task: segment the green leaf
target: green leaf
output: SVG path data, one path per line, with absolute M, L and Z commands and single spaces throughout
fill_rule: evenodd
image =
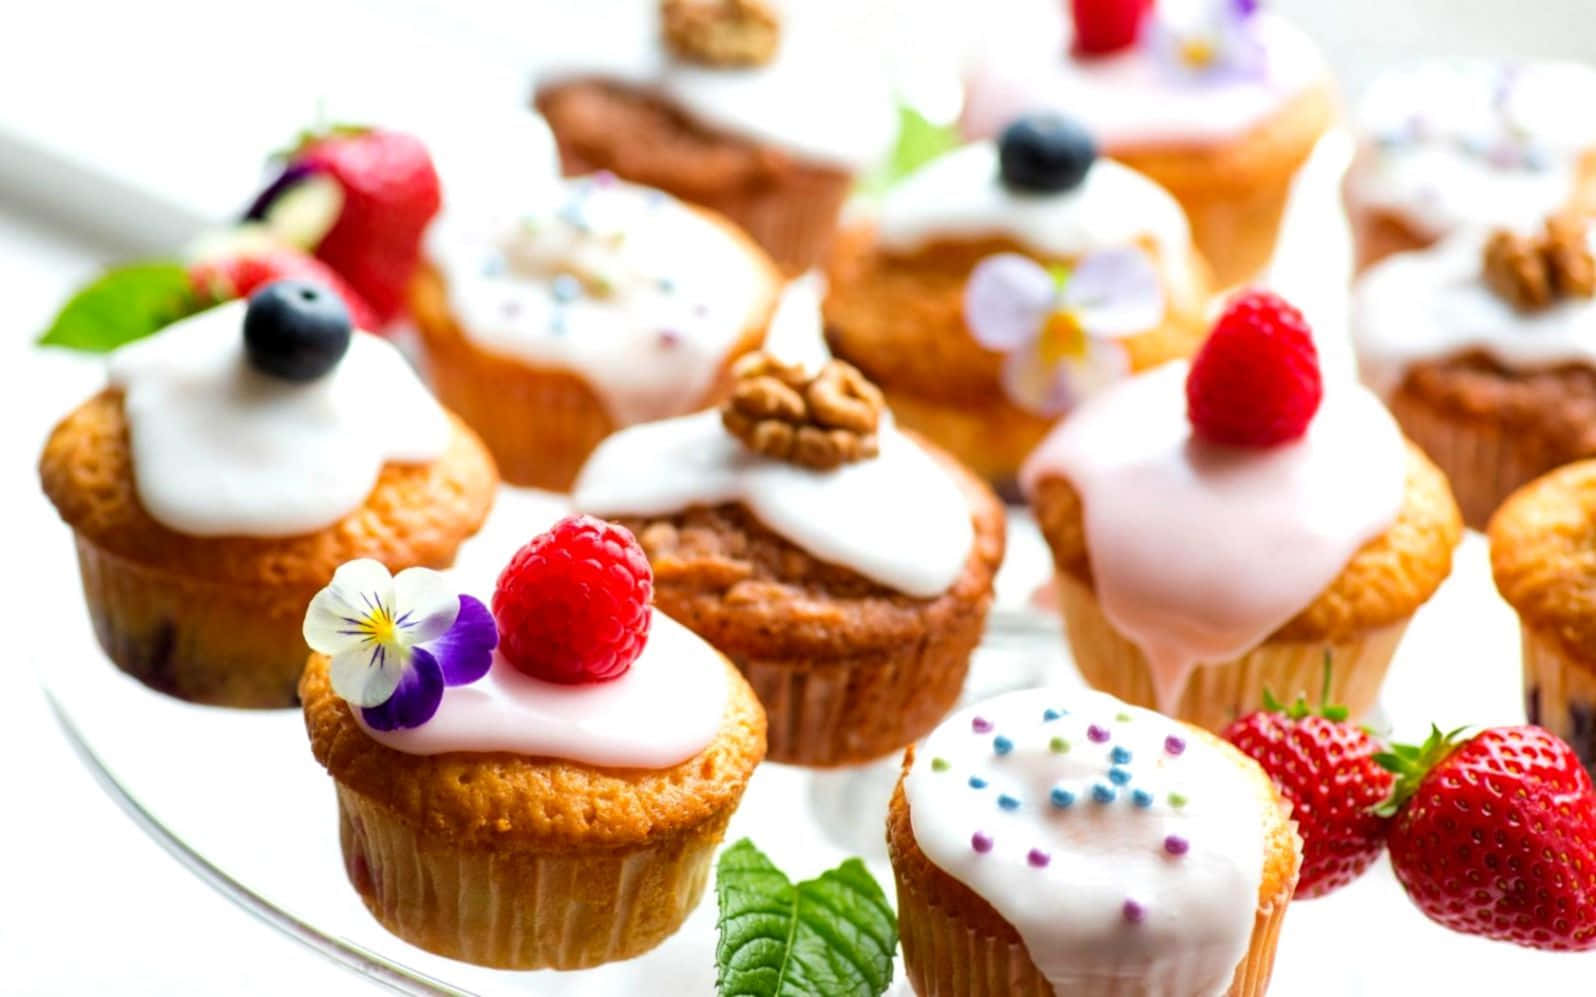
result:
M 959 146 L 960 137 L 955 124 L 935 124 L 915 109 L 906 105 L 898 105 L 898 133 L 895 145 L 886 162 L 867 176 L 861 186 L 865 193 L 878 196 L 920 167 Z
M 174 262 L 159 261 L 135 263 L 111 269 L 72 296 L 40 338 L 38 344 L 94 352 L 106 352 L 150 334 L 201 309 L 185 268 Z
M 881 889 L 859 859 L 849 859 L 836 868 L 796 885 L 746 838 L 727 849 L 718 861 L 716 887 L 718 907 L 717 992 L 723 997 L 880 997 L 891 983 L 897 938 L 896 920 Z

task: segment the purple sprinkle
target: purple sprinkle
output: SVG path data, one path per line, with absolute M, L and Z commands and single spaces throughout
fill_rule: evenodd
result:
M 973 718 L 971 722 L 972 730 L 977 733 L 989 733 L 993 728 L 992 722 L 982 717 L 978 716 Z
M 1088 739 L 1095 743 L 1105 743 L 1110 739 L 1111 735 L 1107 728 L 1094 724 L 1089 726 L 1087 733 Z
M 974 851 L 981 854 L 985 854 L 991 851 L 993 846 L 993 840 L 990 836 L 978 831 L 972 835 L 971 842 L 971 846 Z
M 520 313 L 520 301 L 513 299 L 508 299 L 503 302 L 502 311 L 506 317 L 514 317 Z
M 660 347 L 668 349 L 676 347 L 681 342 L 681 335 L 675 331 L 667 329 L 659 331 L 658 340 Z
M 707 304 L 699 303 L 694 306 L 693 311 L 695 317 L 701 318 L 706 316 L 710 313 Z
M 1186 747 L 1186 743 L 1181 737 L 1174 735 L 1168 735 L 1164 741 L 1164 749 L 1166 753 L 1172 756 L 1178 756 L 1182 754 Z
M 599 170 L 592 175 L 596 186 L 601 187 L 607 187 L 613 185 L 616 179 L 615 174 L 607 170 Z
M 1144 920 L 1146 912 L 1144 906 L 1132 899 L 1126 899 L 1122 907 L 1122 912 L 1125 920 L 1134 924 L 1139 924 Z
M 1050 856 L 1047 852 L 1034 848 L 1028 852 L 1027 859 L 1028 864 L 1035 868 L 1042 868 L 1047 866 L 1050 861 Z
M 1190 846 L 1188 840 L 1181 836 L 1171 834 L 1164 839 L 1164 851 L 1173 856 L 1183 856 L 1188 852 Z

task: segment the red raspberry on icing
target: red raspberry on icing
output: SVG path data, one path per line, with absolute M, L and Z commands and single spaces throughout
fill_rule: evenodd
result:
M 1272 446 L 1302 437 L 1321 402 L 1323 391 L 1317 351 L 1302 313 L 1275 294 L 1257 289 L 1242 292 L 1231 301 L 1194 359 L 1186 383 L 1188 417 L 1196 434 L 1215 443 L 1251 447 Z
M 1151 0 L 1070 0 L 1074 24 L 1074 48 L 1079 53 L 1087 55 L 1104 55 L 1125 49 L 1136 43 L 1143 22 L 1152 5 Z
M 571 684 L 612 680 L 623 674 L 639 656 L 646 642 L 652 617 L 652 572 L 643 550 L 628 530 L 587 515 L 565 518 L 518 550 L 498 579 L 491 607 L 500 631 L 500 652 L 520 671 L 541 680 Z

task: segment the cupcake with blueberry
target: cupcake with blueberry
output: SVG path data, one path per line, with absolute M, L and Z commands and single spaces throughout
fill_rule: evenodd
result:
M 1596 124 L 1575 109 L 1596 102 L 1596 71 L 1582 64 L 1552 61 L 1510 64 L 1455 60 L 1423 63 L 1388 72 L 1375 80 L 1356 108 L 1359 150 L 1344 183 L 1344 198 L 1353 227 L 1360 270 L 1396 252 L 1425 248 L 1462 228 L 1525 227 L 1550 214 L 1572 209 L 1585 214 L 1596 208 Z
M 839 5 L 748 0 L 602 0 L 570 14 L 575 19 L 540 72 L 535 102 L 553 129 L 567 175 L 603 170 L 709 208 L 741 225 L 790 274 L 820 261 L 857 174 L 885 156 L 897 123 L 877 55 L 852 41 L 862 32 Z
M 108 387 L 70 413 L 50 435 L 38 465 L 44 490 L 74 533 L 88 606 L 100 644 L 118 666 L 151 687 L 195 702 L 254 707 L 290 706 L 306 652 L 299 624 L 304 605 L 345 559 L 372 558 L 394 569 L 448 566 L 458 547 L 484 521 L 498 483 L 493 462 L 475 435 L 434 401 L 394 347 L 353 325 L 339 297 L 319 285 L 285 280 L 268 284 L 248 299 L 215 306 L 110 354 Z
M 382 925 L 407 942 L 451 958 L 502 969 L 581 969 L 637 956 L 675 932 L 702 897 L 714 851 L 764 749 L 764 715 L 748 686 L 718 652 L 651 606 L 649 565 L 631 535 L 611 525 L 580 517 L 564 520 L 517 551 L 498 579 L 489 608 L 436 572 L 413 568 L 393 576 L 369 559 L 345 563 L 303 613 L 304 635 L 314 649 L 300 686 L 311 747 L 337 788 L 340 840 L 349 881 Z
M 1077 116 L 1106 154 L 1147 175 L 1170 191 L 1186 211 L 1198 246 L 1222 287 L 1253 277 L 1270 259 L 1293 178 L 1334 118 L 1334 98 L 1328 69 L 1314 45 L 1297 29 L 1253 0 L 1071 0 L 1069 17 L 1054 16 L 1043 23 L 1020 22 L 1012 35 L 997 39 L 968 82 L 963 127 L 976 138 L 996 136 L 1016 114 L 1049 109 Z
M 1152 180 L 1116 162 L 1100 158 L 1090 137 L 1069 119 L 1037 114 L 1014 120 L 997 142 L 976 142 L 933 160 L 888 191 L 877 216 L 843 232 L 827 266 L 826 329 L 833 351 L 879 384 L 900 423 L 930 438 L 987 478 L 1007 482 L 1057 418 L 1094 391 L 1136 370 L 1189 354 L 1201 338 L 1208 272 L 1195 251 L 1181 207 Z
M 1014 692 L 960 709 L 908 752 L 887 816 L 888 847 L 896 884 L 905 969 L 916 992 L 954 997 L 1106 997 L 1124 994 L 1221 994 L 1260 997 L 1267 991 L 1279 932 L 1297 881 L 1302 848 L 1287 805 L 1258 764 L 1209 733 L 1098 693 L 1043 688 Z
M 1310 331 L 1295 308 L 1268 292 L 1250 290 L 1231 301 L 1192 363 L 1174 362 L 1122 382 L 1065 418 L 1029 460 L 1021 480 L 1054 559 L 1063 614 L 1076 664 L 1088 683 L 1113 695 L 1214 730 L 1259 707 L 1266 686 L 1282 696 L 1318 688 L 1327 659 L 1332 677 L 1327 700 L 1346 704 L 1355 718 L 1370 709 L 1407 622 L 1447 576 L 1462 522 L 1444 476 L 1403 435 L 1376 395 L 1350 380 L 1322 381 Z

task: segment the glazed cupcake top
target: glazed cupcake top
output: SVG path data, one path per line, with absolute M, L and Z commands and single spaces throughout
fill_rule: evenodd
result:
M 453 432 L 449 419 L 391 343 L 350 327 L 347 313 L 331 294 L 313 286 L 284 280 L 248 300 L 231 301 L 178 322 L 155 335 L 118 349 L 108 359 L 108 382 L 122 393 L 138 499 L 154 520 L 187 535 L 274 537 L 310 533 L 334 524 L 363 503 L 386 463 L 426 463 L 442 456 Z
M 1546 62 L 1517 65 L 1462 61 L 1424 63 L 1378 77 L 1358 105 L 1356 121 L 1363 140 L 1360 155 L 1348 177 L 1348 196 L 1359 205 L 1390 213 L 1431 239 L 1467 225 L 1527 225 L 1566 205 L 1574 191 L 1581 156 L 1596 149 L 1596 121 L 1570 110 L 1596 103 L 1596 70 L 1576 63 Z
M 1273 14 L 1258 10 L 1258 0 L 1161 0 L 1136 35 L 1099 40 L 1097 25 L 1071 25 L 1070 18 L 1057 16 L 1065 4 L 1045 4 L 1047 20 L 1021 25 L 993 45 L 970 78 L 962 124 L 966 134 L 980 138 L 995 135 L 1018 113 L 1049 109 L 1077 116 L 1109 153 L 1178 144 L 1217 144 L 1240 137 L 1278 112 L 1293 98 L 1326 80 L 1326 67 L 1318 51 L 1300 31 Z
M 918 747 L 902 782 L 915 841 L 930 861 L 988 902 L 1019 934 L 1032 961 L 1060 995 L 1073 993 L 1081 981 L 1133 971 L 1149 980 L 1179 980 L 1182 994 L 1223 994 L 1248 946 L 1257 907 L 1272 816 L 1265 811 L 1268 798 L 1245 758 L 1187 726 L 1100 693 L 1046 688 L 1009 693 L 953 712 Z
M 773 270 L 756 248 L 727 225 L 660 192 L 600 174 L 551 186 L 540 204 L 497 216 L 488 225 L 450 218 L 436 227 L 428 243 L 432 258 L 446 281 L 451 308 L 464 335 L 479 346 L 538 366 L 574 371 L 592 386 L 614 422 L 623 425 L 682 413 L 702 398 L 733 347 L 761 325 L 775 295 Z
M 1412 365 L 1481 351 L 1509 370 L 1528 372 L 1568 365 L 1596 367 L 1596 254 L 1596 237 L 1583 221 L 1554 217 L 1541 232 L 1525 235 L 1504 230 L 1460 232 L 1427 249 L 1393 255 L 1370 268 L 1356 283 L 1353 298 L 1353 333 L 1363 379 L 1378 392 L 1388 394 L 1398 389 Z

